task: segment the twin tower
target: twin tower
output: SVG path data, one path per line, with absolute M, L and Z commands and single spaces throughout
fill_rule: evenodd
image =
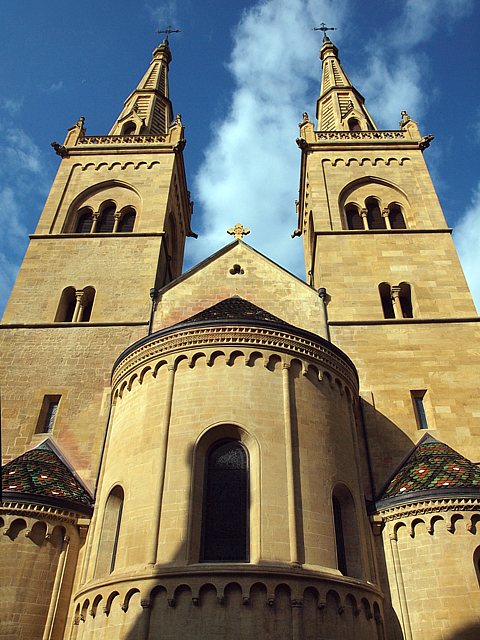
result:
M 315 124 L 305 112 L 297 142 L 302 152 L 296 235 L 303 239 L 307 281 L 300 280 L 243 242 L 241 227 L 234 241 L 183 275 L 182 266 L 185 240 L 195 235 L 190 228 L 192 209 L 183 163 L 184 129 L 169 100 L 168 73 L 171 55 L 167 40 L 155 49 L 150 66 L 107 135 L 87 136 L 82 117 L 69 131 L 63 144 L 53 143 L 62 160 L 0 325 L 2 386 L 3 492 L 0 514 L 1 640 L 169 640 L 214 638 L 284 640 L 474 640 L 480 636 L 480 476 L 479 321 L 423 157 L 430 141 L 404 111 L 398 130 L 380 131 L 343 69 L 335 45 L 325 37 L 321 51 L 323 70 Z

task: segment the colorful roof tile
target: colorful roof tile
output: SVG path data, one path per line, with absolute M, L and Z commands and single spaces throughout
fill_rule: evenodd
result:
M 74 473 L 46 441 L 38 447 L 29 451 L 14 459 L 2 467 L 2 487 L 4 499 L 17 500 L 22 502 L 29 501 L 39 504 L 45 504 L 75 509 L 90 514 L 93 504 L 92 496 L 77 478 Z
M 480 493 L 480 468 L 447 445 L 426 434 L 414 448 L 410 454 L 393 475 L 380 497 L 380 501 L 406 501 L 431 494 L 437 496 L 443 495 L 447 496 Z

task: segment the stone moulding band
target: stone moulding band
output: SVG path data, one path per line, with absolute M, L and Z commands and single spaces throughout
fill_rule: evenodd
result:
M 86 136 L 79 139 L 76 146 L 85 145 L 100 145 L 133 144 L 152 144 L 165 143 L 167 139 L 167 134 L 161 135 L 130 135 L 124 136 L 120 135 L 108 136 Z
M 159 336 L 157 340 L 141 345 L 119 362 L 113 372 L 112 379 L 112 387 L 116 386 L 119 382 L 136 368 L 153 360 L 183 351 L 221 346 L 232 347 L 249 347 L 286 353 L 290 353 L 299 358 L 306 358 L 323 365 L 343 378 L 349 386 L 356 390 L 358 389 L 358 382 L 355 371 L 349 367 L 340 357 L 322 345 L 286 332 L 275 330 L 258 328 L 241 327 L 213 327 L 188 330 L 163 336 Z
M 435 499 L 433 498 L 429 500 L 419 501 L 409 504 L 405 504 L 394 506 L 388 506 L 383 509 L 378 507 L 375 513 L 382 517 L 383 522 L 393 521 L 411 516 L 433 514 L 433 513 L 451 511 L 475 511 L 480 512 L 480 498 L 465 498 Z
M 314 132 L 316 141 L 327 141 L 331 140 L 336 141 L 340 140 L 345 141 L 359 141 L 357 140 L 380 141 L 405 140 L 410 141 L 410 138 L 406 136 L 405 132 L 398 130 L 385 130 L 381 131 L 375 130 L 370 131 L 318 131 Z
M 0 513 L 7 514 L 21 515 L 29 517 L 53 520 L 64 523 L 75 525 L 79 519 L 85 519 L 86 515 L 70 511 L 64 510 L 49 506 L 29 504 L 11 501 L 9 502 L 4 501 L 0 508 Z

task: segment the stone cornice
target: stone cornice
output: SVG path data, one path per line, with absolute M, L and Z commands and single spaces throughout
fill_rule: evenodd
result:
M 358 381 L 355 369 L 346 356 L 342 356 L 340 351 L 334 347 L 330 348 L 326 342 L 315 341 L 307 336 L 291 332 L 287 329 L 245 325 L 237 326 L 229 326 L 226 322 L 218 326 L 212 326 L 180 328 L 167 333 L 158 332 L 157 336 L 153 335 L 147 340 L 134 345 L 121 355 L 114 366 L 112 376 L 112 386 L 116 385 L 140 366 L 162 358 L 168 358 L 174 361 L 176 355 L 186 351 L 191 352 L 195 350 L 222 346 L 231 349 L 250 348 L 284 353 L 296 358 L 309 360 L 324 366 L 339 376 L 353 389 L 358 389 Z
M 53 506 L 30 503 L 25 503 L 12 500 L 4 500 L 0 505 L 0 513 L 4 514 L 21 515 L 44 520 L 46 519 L 71 524 L 76 524 L 79 519 L 85 519 L 85 513 L 78 512 Z
M 382 517 L 383 522 L 387 522 L 418 515 L 422 515 L 450 511 L 480 511 L 480 498 L 470 497 L 460 498 L 462 497 L 430 499 L 421 500 L 408 504 L 390 505 L 383 508 L 378 505 L 374 513 Z

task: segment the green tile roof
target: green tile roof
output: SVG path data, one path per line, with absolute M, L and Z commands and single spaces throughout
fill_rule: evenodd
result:
M 8 463 L 2 467 L 2 486 L 4 499 L 17 500 L 22 502 L 29 501 L 39 504 L 45 504 L 76 509 L 87 513 L 91 511 L 93 503 L 92 497 L 88 491 L 77 478 L 74 473 L 46 442 L 38 447 L 26 452 Z
M 461 495 L 480 492 L 480 467 L 476 465 L 447 445 L 426 434 L 415 447 L 399 468 L 394 473 L 380 497 L 380 501 L 406 501 L 410 498 L 416 498 L 429 495 Z

